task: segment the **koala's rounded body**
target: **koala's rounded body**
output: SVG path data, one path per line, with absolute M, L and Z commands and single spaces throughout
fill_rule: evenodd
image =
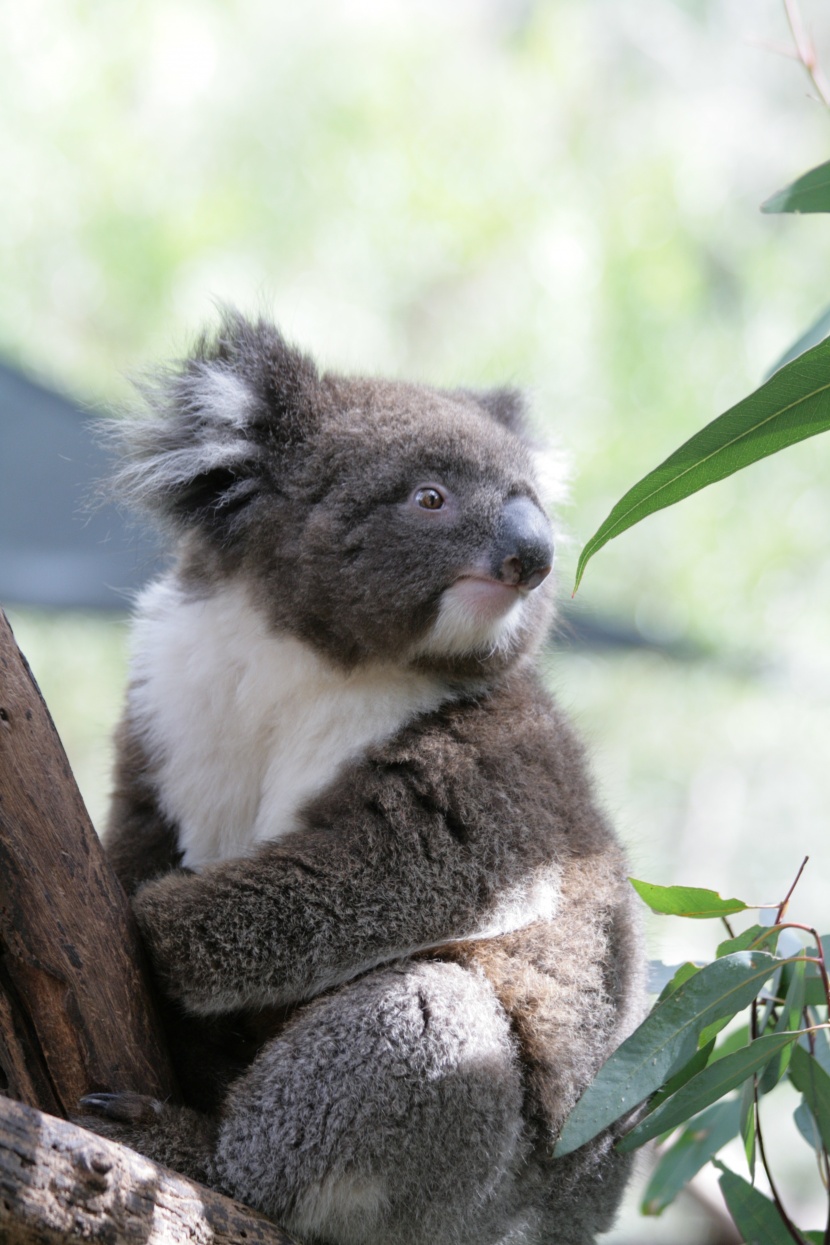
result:
M 266 1212 L 304 1240 L 337 1245 L 518 1245 L 589 1242 L 611 1223 L 627 1171 L 608 1134 L 560 1161 L 550 1155 L 563 1119 L 610 1051 L 638 1020 L 642 959 L 621 850 L 593 801 L 578 743 L 537 677 L 533 657 L 550 621 L 552 541 L 513 392 L 475 393 L 321 375 L 270 326 L 228 316 L 218 336 L 152 391 L 156 415 L 127 425 L 122 489 L 166 521 L 177 537 L 175 566 L 138 603 L 130 692 L 118 742 L 116 788 L 107 840 L 112 863 L 130 893 L 163 996 L 187 1106 L 165 1106 L 128 1095 L 96 1096 L 97 1128 Z

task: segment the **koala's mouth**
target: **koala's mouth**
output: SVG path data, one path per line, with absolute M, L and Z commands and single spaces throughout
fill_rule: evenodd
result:
M 509 612 L 522 599 L 527 596 L 529 589 L 517 584 L 510 584 L 482 574 L 465 574 L 456 579 L 450 590 L 458 606 L 467 607 L 477 618 L 494 620 Z
M 476 566 L 459 575 L 442 593 L 437 617 L 428 634 L 418 647 L 418 655 L 440 655 L 444 657 L 478 654 L 489 656 L 501 651 L 506 652 L 521 629 L 525 613 L 525 602 L 531 590 L 524 585 L 505 583 Z

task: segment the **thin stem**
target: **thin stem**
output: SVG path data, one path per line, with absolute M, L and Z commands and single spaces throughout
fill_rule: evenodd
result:
M 721 920 L 728 933 L 730 938 L 734 938 L 735 934 L 733 929 L 731 925 L 726 916 L 721 916 Z
M 785 12 L 795 45 L 797 57 L 806 70 L 821 100 L 826 106 L 830 107 L 830 85 L 819 65 L 815 49 L 806 31 L 796 0 L 783 0 Z
M 757 1078 L 756 1077 L 755 1092 L 755 1121 L 759 1152 L 776 1208 L 783 1223 L 796 1245 L 807 1245 L 806 1241 L 796 1226 L 789 1217 L 784 1207 L 771 1173 L 766 1154 L 758 1104 Z
M 809 856 L 805 856 L 793 882 L 778 909 L 776 918 L 773 924 L 777 925 L 781 923 L 791 897 L 800 879 L 804 869 L 809 860 Z

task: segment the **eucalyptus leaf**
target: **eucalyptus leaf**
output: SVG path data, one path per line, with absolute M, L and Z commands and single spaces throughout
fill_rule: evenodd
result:
M 716 892 L 708 889 L 678 886 L 666 887 L 630 878 L 629 881 L 640 896 L 655 913 L 701 919 L 721 917 L 746 910 L 749 905 L 738 899 L 724 899 Z
M 699 1036 L 698 1048 L 703 1048 L 719 1034 L 729 1023 L 732 1017 L 728 1016 L 724 1016 L 711 1023 L 704 1028 Z
M 714 1050 L 715 1038 L 713 1037 L 695 1053 L 691 1060 L 672 1077 L 666 1083 L 649 1101 L 649 1110 L 654 1110 L 664 1101 L 677 1091 L 693 1077 L 705 1068 Z
M 739 1133 L 739 1104 L 735 1099 L 717 1103 L 693 1118 L 674 1143 L 663 1152 L 645 1191 L 641 1208 L 643 1215 L 658 1215 L 713 1156 Z
M 778 961 L 767 952 L 757 951 L 739 951 L 703 967 L 662 1002 L 658 1003 L 646 1019 L 604 1064 L 569 1116 L 553 1151 L 559 1157 L 576 1149 L 637 1106 L 688 1063 L 697 1050 L 700 1034 L 714 1021 L 733 1016 L 749 1004 L 772 973 Z
M 818 975 L 812 975 L 808 974 L 807 980 L 805 984 L 805 1001 L 808 1006 L 813 1007 L 826 1007 L 827 1005 L 824 983 Z
M 744 1082 L 739 1100 L 740 1110 L 740 1131 L 751 1180 L 755 1182 L 756 1129 L 755 1077 L 752 1076 Z
M 805 1100 L 803 1099 L 795 1111 L 793 1117 L 798 1130 L 814 1151 L 820 1151 L 822 1143 L 818 1125 L 813 1114 Z
M 805 975 L 806 961 L 800 959 L 794 961 L 789 965 L 790 977 L 784 1002 L 774 1030 L 777 1033 L 800 1028 L 805 995 Z M 793 1048 L 787 1045 L 776 1054 L 764 1071 L 759 1084 L 759 1091 L 764 1094 L 770 1092 L 782 1077 L 790 1061 Z
M 748 1046 L 711 1064 L 691 1079 L 674 1095 L 649 1114 L 619 1141 L 617 1149 L 624 1152 L 637 1148 L 654 1137 L 685 1122 L 693 1115 L 722 1097 L 766 1065 L 772 1057 L 786 1045 L 794 1043 L 800 1035 L 798 1031 L 791 1033 L 769 1034 L 755 1040 Z
M 750 1040 L 749 1025 L 744 1024 L 727 1035 L 713 1053 L 712 1062 L 720 1059 L 748 1045 Z
M 768 198 L 761 206 L 761 211 L 768 214 L 789 213 L 817 213 L 830 212 L 830 162 L 826 162 L 814 168 Z
M 725 940 L 718 945 L 716 952 L 718 958 L 736 951 L 766 944 L 770 951 L 775 952 L 777 938 L 781 927 L 756 924 L 749 927 L 736 936 Z
M 716 1164 L 722 1171 L 719 1184 L 730 1213 L 746 1245 L 793 1245 L 792 1238 L 774 1203 L 744 1179 L 717 1162 Z
M 603 545 L 644 518 L 753 463 L 830 427 L 830 340 L 824 340 L 782 368 L 754 392 L 699 431 L 633 487 L 617 503 L 583 549 L 578 562 L 574 593 L 578 588 L 588 561 Z
M 662 1002 L 678 989 L 678 987 L 695 975 L 699 970 L 700 966 L 690 961 L 686 961 L 677 966 L 669 980 L 663 986 L 658 998 L 658 1002 Z
M 803 1096 L 818 1125 L 824 1147 L 830 1152 L 830 1076 L 812 1055 L 800 1045 L 793 1049 L 789 1067 L 790 1079 Z
M 827 1006 L 827 998 L 823 981 L 818 963 L 807 963 L 807 1002 L 813 1006 Z M 825 964 L 830 966 L 830 935 L 819 936 Z M 814 945 L 806 948 L 804 954 L 808 957 L 817 958 L 818 948 Z
M 830 1040 L 827 1029 L 817 1029 L 813 1034 L 813 1056 L 826 1073 L 830 1074 Z

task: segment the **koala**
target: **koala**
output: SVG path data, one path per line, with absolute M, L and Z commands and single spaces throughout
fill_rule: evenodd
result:
M 563 1120 L 604 1060 L 641 1017 L 642 953 L 623 852 L 592 794 L 580 744 L 540 681 L 536 657 L 553 618 L 553 531 L 543 508 L 519 393 L 447 389 L 322 372 L 270 324 L 226 313 L 218 330 L 146 391 L 150 413 L 120 424 L 124 455 L 116 486 L 130 501 L 156 517 L 174 538 L 174 562 L 137 602 L 128 703 L 118 732 L 114 797 L 105 840 L 111 862 L 128 893 L 152 964 L 182 1087 L 182 1102 L 162 1103 L 134 1094 L 95 1094 L 85 1098 L 83 1123 L 260 1210 L 306 1242 L 342 1245 L 585 1245 L 611 1224 L 629 1170 L 610 1131 L 564 1159 L 551 1157 Z

